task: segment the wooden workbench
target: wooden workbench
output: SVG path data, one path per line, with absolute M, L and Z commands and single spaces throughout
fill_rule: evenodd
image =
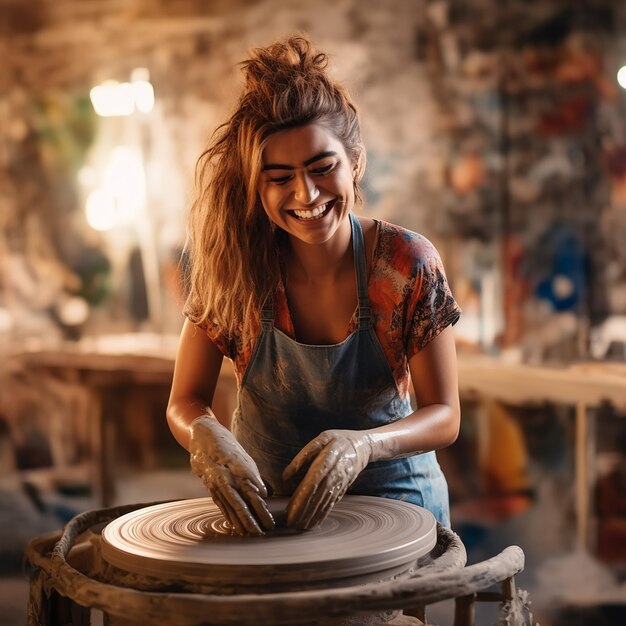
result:
M 626 363 L 583 362 L 561 367 L 541 366 L 507 363 L 495 358 L 462 355 L 459 359 L 459 382 L 461 395 L 474 394 L 512 404 L 535 404 L 545 402 L 568 405 L 575 407 L 575 421 L 576 524 L 578 548 L 588 548 L 591 493 L 594 483 L 595 435 L 589 410 L 607 402 L 618 408 L 626 408 Z
M 593 430 L 590 426 L 589 408 L 608 402 L 618 407 L 626 407 L 626 364 L 604 363 L 580 363 L 563 367 L 538 366 L 508 363 L 500 359 L 460 354 L 459 360 L 459 381 L 461 395 L 475 395 L 514 404 L 552 402 L 576 407 L 576 510 L 578 544 L 582 547 L 587 545 L 590 514 L 590 495 L 592 483 L 592 464 L 595 454 Z M 89 419 L 93 426 L 93 451 L 98 503 L 107 506 L 113 501 L 115 460 L 113 422 L 103 419 L 103 405 L 107 396 L 123 386 L 160 385 L 168 389 L 171 384 L 177 341 L 176 336 L 122 335 L 114 337 L 104 337 L 58 347 L 53 350 L 40 348 L 21 351 L 13 356 L 22 367 L 58 378 L 80 387 L 89 398 Z M 221 410 L 228 411 L 236 393 L 234 373 L 226 361 L 219 382 L 217 395 L 225 405 Z
M 166 397 L 171 385 L 178 337 L 147 334 L 131 334 L 97 338 L 48 348 L 37 346 L 15 352 L 10 356 L 12 370 L 27 372 L 30 379 L 36 381 L 51 377 L 58 386 L 65 385 L 71 394 L 78 395 L 83 399 L 79 404 L 73 403 L 71 408 L 84 412 L 78 419 L 89 424 L 90 473 L 96 504 L 108 507 L 115 502 L 116 433 L 116 421 L 111 414 L 112 399 L 123 397 L 126 404 L 124 410 L 136 420 L 145 422 L 144 429 L 149 429 L 153 416 L 146 413 L 150 410 L 140 398 L 142 390 L 157 389 Z M 216 391 L 216 412 L 228 412 L 233 410 L 235 383 L 230 365 L 226 363 Z

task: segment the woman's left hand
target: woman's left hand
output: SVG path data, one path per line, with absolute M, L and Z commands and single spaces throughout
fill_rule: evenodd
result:
M 294 458 L 283 472 L 283 479 L 288 480 L 309 465 L 308 471 L 292 496 L 287 509 L 287 525 L 301 529 L 309 529 L 320 523 L 325 519 L 336 502 L 340 500 L 359 474 L 372 459 L 374 443 L 369 431 L 339 430 L 327 430 L 308 443 Z

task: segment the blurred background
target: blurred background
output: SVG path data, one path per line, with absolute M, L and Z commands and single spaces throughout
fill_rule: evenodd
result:
M 363 213 L 422 233 L 437 245 L 463 316 L 456 328 L 464 422 L 458 442 L 438 455 L 450 484 L 453 527 L 466 543 L 470 563 L 492 556 L 508 544 L 521 545 L 528 559 L 518 585 L 530 591 L 533 612 L 543 625 L 626 624 L 626 95 L 626 4 L 621 0 L 241 0 L 0 0 L 0 624 L 24 624 L 28 584 L 23 565 L 24 546 L 31 537 L 59 528 L 76 513 L 97 506 L 204 495 L 200 483 L 189 472 L 187 455 L 170 436 L 164 417 L 184 299 L 179 269 L 195 163 L 214 129 L 228 116 L 242 82 L 237 65 L 251 48 L 302 30 L 331 56 L 336 77 L 345 82 L 360 107 L 368 156 Z M 232 412 L 236 401 L 234 376 L 226 363 L 216 393 L 216 412 Z

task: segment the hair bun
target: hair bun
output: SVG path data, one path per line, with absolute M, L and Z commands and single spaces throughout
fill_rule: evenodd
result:
M 265 93 L 270 84 L 274 93 L 303 80 L 307 82 L 328 81 L 326 70 L 328 63 L 327 55 L 316 50 L 310 40 L 300 35 L 281 40 L 264 48 L 257 48 L 252 51 L 249 59 L 241 63 L 245 78 L 245 91 L 249 93 L 259 90 Z

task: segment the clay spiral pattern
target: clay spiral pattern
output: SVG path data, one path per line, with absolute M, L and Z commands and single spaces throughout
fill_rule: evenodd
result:
M 289 581 L 295 576 L 309 580 L 326 580 L 408 570 L 418 558 L 428 553 L 436 543 L 436 523 L 433 516 L 424 509 L 401 501 L 364 496 L 348 496 L 335 506 L 328 518 L 320 526 L 308 531 L 298 531 L 281 527 L 288 498 L 274 498 L 269 501 L 270 509 L 277 520 L 277 530 L 260 537 L 239 537 L 233 535 L 218 508 L 209 497 L 162 504 L 133 511 L 109 523 L 103 531 L 102 553 L 105 560 L 119 568 L 139 574 L 177 576 L 191 580 L 216 581 L 226 585 L 251 583 L 261 578 L 265 581 Z

